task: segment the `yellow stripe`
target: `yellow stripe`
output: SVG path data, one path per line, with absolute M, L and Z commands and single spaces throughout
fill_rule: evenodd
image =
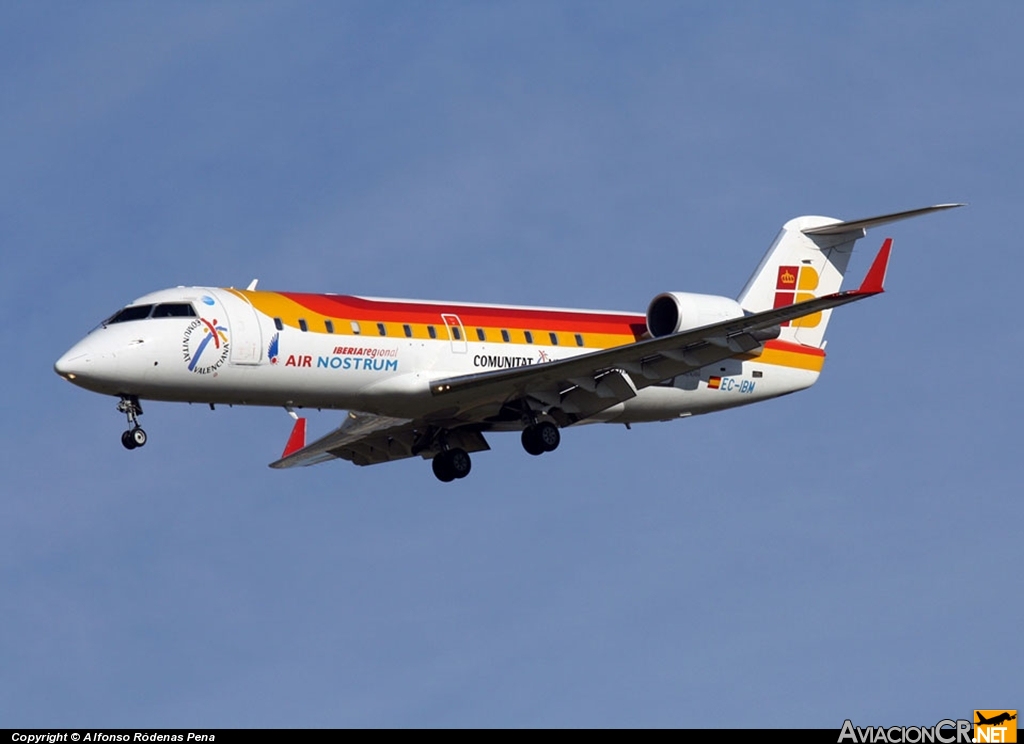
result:
M 807 354 L 777 349 L 765 348 L 760 355 L 753 356 L 745 355 L 744 359 L 761 363 L 820 372 L 823 366 L 826 357 L 814 354 Z
M 331 321 L 336 336 L 353 336 L 352 319 L 343 319 L 322 315 L 281 295 L 260 292 L 260 311 L 271 317 L 280 319 L 286 325 L 299 330 L 299 319 L 306 320 L 308 332 L 328 335 L 324 321 Z M 358 321 L 359 336 L 371 338 L 382 338 L 449 341 L 445 324 L 409 323 L 412 336 L 406 336 L 402 322 L 383 322 L 387 336 L 380 336 L 376 321 Z M 818 372 L 823 368 L 824 356 L 770 348 L 765 348 L 760 355 L 741 355 L 743 360 Z M 526 345 L 525 331 L 530 330 L 533 335 L 533 345 L 551 346 L 549 331 L 515 328 L 483 327 L 486 343 L 505 344 L 501 331 L 507 330 L 510 337 L 509 343 Z M 635 339 L 629 334 L 582 333 L 584 348 L 605 349 L 633 343 Z M 576 344 L 574 332 L 557 331 L 558 345 L 570 348 L 581 348 Z M 477 326 L 465 327 L 465 342 L 480 343 L 476 332 Z M 248 301 L 245 291 L 231 289 L 233 294 Z M 432 339 L 428 330 L 432 325 L 437 339 Z
M 364 337 L 405 339 L 434 340 L 429 333 L 430 325 L 434 328 L 436 340 L 449 341 L 445 324 L 439 322 L 434 324 L 408 323 L 412 336 L 407 336 L 402 322 L 383 322 L 386 333 L 385 337 L 380 335 L 377 322 L 363 320 L 345 319 L 320 314 L 283 296 L 270 292 L 261 294 L 258 311 L 269 317 L 278 319 L 286 326 L 299 330 L 299 319 L 306 320 L 308 332 L 329 335 L 325 323 L 329 320 L 333 325 L 335 335 L 359 335 Z M 486 343 L 504 343 L 501 330 L 508 330 L 510 343 L 526 345 L 525 331 L 530 330 L 533 336 L 533 345 L 552 346 L 549 331 L 517 328 L 483 327 Z M 635 339 L 629 334 L 581 333 L 584 348 L 602 349 L 632 343 Z M 575 333 L 566 331 L 556 332 L 559 347 L 582 348 L 576 343 Z M 473 343 L 480 343 L 477 334 L 477 326 L 464 326 L 465 334 L 464 340 Z M 247 301 L 246 292 L 230 289 L 232 293 Z M 352 322 L 358 323 L 359 333 L 354 334 Z

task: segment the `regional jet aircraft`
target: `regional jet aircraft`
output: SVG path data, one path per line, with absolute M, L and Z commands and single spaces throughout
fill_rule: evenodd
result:
M 128 450 L 145 445 L 148 437 L 139 424 L 142 400 L 284 407 L 295 420 L 283 454 L 270 467 L 308 466 L 338 457 L 365 466 L 417 456 L 432 460 L 433 473 L 445 483 L 469 475 L 472 453 L 490 449 L 485 434 L 518 430 L 524 450 L 534 456 L 557 449 L 563 428 L 590 423 L 630 424 L 687 417 L 766 400 L 807 388 L 817 380 L 825 359 L 825 330 L 833 308 L 881 293 L 893 241 L 886 239 L 858 289 L 840 291 L 853 246 L 868 228 L 962 205 L 944 204 L 853 221 L 806 215 L 788 221 L 737 298 L 680 292 L 664 292 L 650 302 L 646 314 L 370 298 L 344 295 L 257 291 L 255 280 L 248 288 L 178 287 L 142 296 L 107 319 L 55 362 L 56 373 L 80 387 L 118 397 L 129 426 L 120 439 Z M 306 421 L 295 412 L 304 408 L 348 410 L 341 427 L 307 444 Z

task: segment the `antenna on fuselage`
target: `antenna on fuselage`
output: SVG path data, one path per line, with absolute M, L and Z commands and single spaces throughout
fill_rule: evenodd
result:
M 247 291 L 255 291 L 258 283 L 258 278 L 254 278 L 250 283 L 247 288 Z

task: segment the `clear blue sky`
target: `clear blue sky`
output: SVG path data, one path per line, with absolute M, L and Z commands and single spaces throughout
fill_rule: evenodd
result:
M 0 8 L 0 231 L 3 374 L 0 522 L 0 726 L 810 726 L 930 724 L 980 708 L 1023 707 L 1021 550 L 1021 213 L 1024 116 L 1024 8 L 1015 3 L 700 4 L 696 3 L 95 3 L 4 3 Z M 566 430 L 558 453 L 531 459 L 513 435 L 495 436 L 468 479 L 445 487 L 420 460 L 362 469 L 341 461 L 298 471 L 269 471 L 291 428 L 283 410 L 146 404 L 147 448 L 123 451 L 115 401 L 74 388 L 52 373 L 53 361 L 103 317 L 142 293 L 177 284 L 242 285 L 259 276 L 262 288 L 640 310 L 661 290 L 736 294 L 785 220 L 804 213 L 850 219 L 951 200 L 970 207 L 871 231 L 850 268 L 856 282 L 884 236 L 896 239 L 886 295 L 835 313 L 824 375 L 812 390 L 757 406 L 670 424 Z M 339 412 L 312 416 L 313 435 L 339 424 Z

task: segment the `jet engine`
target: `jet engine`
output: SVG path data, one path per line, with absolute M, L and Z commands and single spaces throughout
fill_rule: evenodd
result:
M 723 321 L 742 317 L 744 312 L 736 301 L 726 297 L 702 294 L 673 292 L 660 294 L 651 301 L 647 310 L 646 318 L 648 330 L 653 337 L 659 337 L 712 324 Z

